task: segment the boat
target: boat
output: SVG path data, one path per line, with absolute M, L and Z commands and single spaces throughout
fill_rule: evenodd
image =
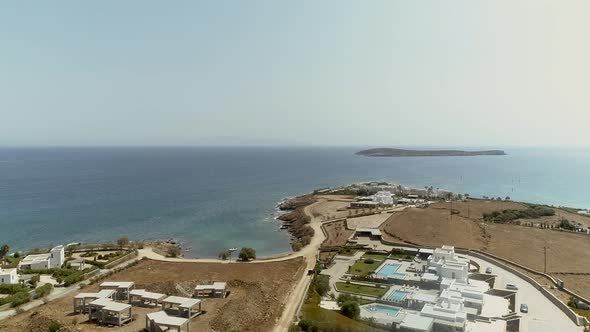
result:
M 238 248 L 236 247 L 232 247 L 234 248 L 227 249 L 231 252 L 233 252 L 238 250 Z

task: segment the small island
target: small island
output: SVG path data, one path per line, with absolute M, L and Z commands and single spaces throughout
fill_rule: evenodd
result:
M 360 151 L 354 154 L 370 157 L 414 157 L 437 156 L 471 156 L 494 155 L 507 155 L 503 150 L 467 151 L 459 150 L 411 150 L 391 148 L 374 148 Z

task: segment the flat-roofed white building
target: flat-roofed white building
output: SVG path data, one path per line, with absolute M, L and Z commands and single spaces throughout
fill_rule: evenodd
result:
M 131 291 L 134 287 L 134 282 L 120 282 L 108 281 L 100 284 L 99 289 L 102 290 L 115 290 L 116 294 L 112 297 L 117 300 L 129 300 L 129 295 Z
M 201 309 L 201 300 L 199 299 L 190 298 L 175 296 L 169 296 L 161 301 L 162 305 L 162 309 L 165 311 L 176 308 L 179 317 L 192 318 L 200 314 L 202 310 Z
M 418 314 L 412 313 L 407 313 L 400 324 L 400 332 L 431 332 L 434 324 L 434 319 L 429 317 L 425 317 Z
M 393 201 L 392 193 L 388 191 L 380 191 L 378 192 L 372 196 L 373 201 L 379 204 L 380 205 L 390 206 L 394 204 L 394 199 Z
M 75 296 L 73 300 L 73 309 L 74 313 L 84 313 L 88 311 L 88 304 L 100 298 L 112 299 L 117 290 L 102 290 L 95 293 L 80 293 Z
M 441 278 L 445 278 L 454 279 L 466 283 L 468 279 L 469 265 L 469 261 L 456 255 L 453 246 L 444 246 L 441 248 L 436 248 L 431 256 L 429 256 L 427 260 L 428 272 L 436 273 Z
M 138 305 L 143 306 L 157 306 L 161 303 L 163 299 L 167 297 L 165 294 L 150 292 L 143 289 L 136 289 L 130 291 L 129 296 L 129 303 Z
M 146 325 L 145 329 L 149 332 L 173 331 L 178 332 L 184 332 L 182 331 L 190 332 L 190 320 L 186 318 L 182 318 L 173 316 L 170 316 L 163 311 L 157 311 L 159 312 L 149 313 L 146 316 Z
M 433 318 L 433 329 L 449 330 L 452 331 L 461 332 L 465 331 L 465 328 L 467 320 L 467 314 L 464 310 L 464 307 L 462 301 L 455 299 L 441 299 L 435 304 L 426 304 L 422 309 L 419 316 Z
M 100 324 L 108 324 L 122 326 L 123 324 L 132 320 L 132 306 L 128 304 L 116 302 L 113 301 L 109 298 L 99 298 L 89 303 L 88 305 L 89 321 L 96 320 Z
M 196 285 L 195 290 L 195 297 L 199 298 L 206 297 L 224 298 L 226 294 L 226 289 L 227 285 L 226 282 L 214 282 L 211 284 Z
M 30 255 L 26 256 L 23 260 L 19 262 L 18 268 L 22 270 L 26 269 L 33 270 L 40 270 L 61 268 L 65 262 L 65 249 L 63 245 L 53 247 L 49 253 Z
M 0 268 L 0 284 L 17 284 L 19 281 L 18 273 L 16 268 L 4 269 Z

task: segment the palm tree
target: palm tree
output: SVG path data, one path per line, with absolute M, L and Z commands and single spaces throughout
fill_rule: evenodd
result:
M 10 249 L 10 247 L 6 244 L 5 244 L 0 247 L 0 261 L 4 261 L 4 260 Z

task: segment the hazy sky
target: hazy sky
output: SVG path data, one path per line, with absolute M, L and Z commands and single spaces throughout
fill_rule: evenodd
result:
M 590 145 L 590 1 L 518 1 L 512 0 L 466 1 L 325 1 L 111 1 L 4 1 L 0 6 L 0 145 L 206 144 L 211 142 L 304 144 L 509 146 L 514 145 Z

